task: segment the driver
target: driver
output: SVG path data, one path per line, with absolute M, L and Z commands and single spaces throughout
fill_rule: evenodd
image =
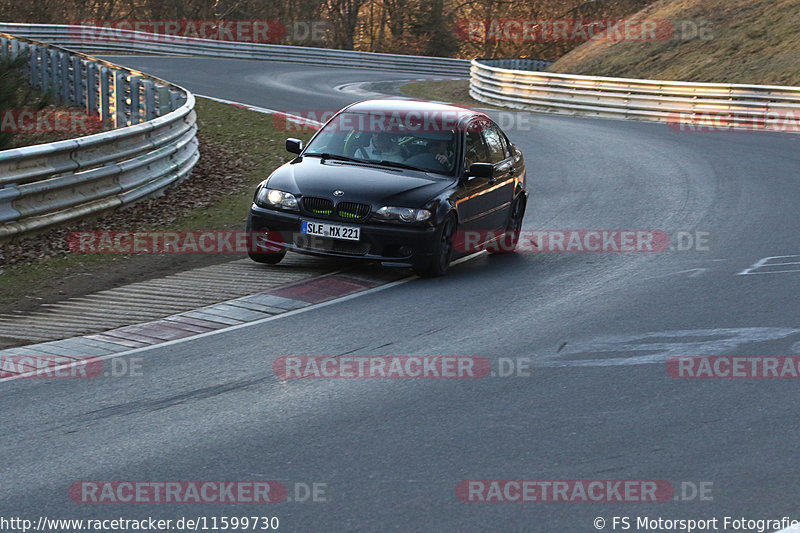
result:
M 396 162 L 402 162 L 404 159 L 399 142 L 399 136 L 392 133 L 374 133 L 369 144 L 359 148 L 356 155 L 361 158 L 378 161 L 385 160 Z
M 454 154 L 451 150 L 451 143 L 444 139 L 434 139 L 428 142 L 428 149 L 442 166 L 446 168 L 452 168 Z

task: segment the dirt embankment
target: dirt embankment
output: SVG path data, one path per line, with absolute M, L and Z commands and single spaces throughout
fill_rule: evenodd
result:
M 706 82 L 787 85 L 800 86 L 800 34 L 797 30 L 797 21 L 800 17 L 800 0 L 661 0 L 637 13 L 633 18 L 641 20 L 669 21 L 674 31 L 669 38 L 660 37 L 649 40 L 591 41 L 560 58 L 549 70 L 564 73 L 636 78 Z

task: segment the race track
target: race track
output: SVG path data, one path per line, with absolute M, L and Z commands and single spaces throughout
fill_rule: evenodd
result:
M 700 248 L 647 253 L 521 253 L 500 257 L 483 254 L 454 266 L 445 279 L 418 279 L 246 327 L 141 351 L 142 378 L 82 380 L 19 380 L 1 384 L 0 514 L 68 518 L 278 516 L 282 531 L 591 532 L 597 516 L 612 530 L 612 516 L 701 519 L 714 517 L 799 518 L 797 503 L 797 379 L 677 379 L 666 374 L 666 359 L 678 356 L 800 356 L 800 263 L 800 257 L 770 260 L 787 266 L 749 268 L 766 257 L 799 256 L 800 136 L 778 134 L 677 132 L 664 125 L 503 112 L 504 129 L 526 154 L 530 195 L 524 230 L 652 230 L 704 239 Z M 355 69 L 321 68 L 264 62 L 177 58 L 117 57 L 113 60 L 175 82 L 196 93 L 279 110 L 334 109 L 365 97 L 333 89 L 342 84 L 416 78 L 413 74 Z M 67 494 L 72 483 L 88 480 L 278 480 L 293 494 L 295 483 L 324 483 L 326 502 L 285 502 L 273 504 L 77 504 Z M 272 367 L 278 356 L 475 356 L 531 363 L 531 376 L 475 379 L 278 379 Z M 666 480 L 678 497 L 665 502 L 562 502 L 484 503 L 460 501 L 455 489 L 462 480 Z M 700 485 L 711 488 L 705 498 L 680 496 Z

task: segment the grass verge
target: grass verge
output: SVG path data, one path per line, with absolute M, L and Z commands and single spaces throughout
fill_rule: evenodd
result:
M 469 95 L 469 80 L 447 80 L 445 81 L 427 81 L 413 82 L 402 85 L 400 90 L 410 97 L 427 100 L 443 101 L 459 105 L 473 106 L 482 104 Z
M 60 227 L 0 244 L 0 313 L 24 312 L 39 306 L 117 286 L 243 257 L 230 254 L 78 254 L 68 251 L 67 238 L 70 232 L 106 230 L 131 231 L 164 230 L 177 231 L 243 229 L 255 186 L 291 156 L 284 149 L 285 136 L 309 139 L 313 131 L 281 132 L 284 122 L 275 123 L 272 116 L 205 99 L 197 98 L 197 109 L 201 158 L 188 179 L 159 197 L 142 201 L 132 206 L 73 224 L 69 227 Z
M 469 93 L 469 79 L 461 79 L 459 80 L 431 81 L 412 82 L 405 84 L 400 87 L 400 91 L 404 94 L 413 98 L 445 102 L 469 108 L 508 109 L 478 101 L 471 97 Z

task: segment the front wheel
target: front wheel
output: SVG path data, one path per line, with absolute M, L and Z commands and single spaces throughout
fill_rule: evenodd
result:
M 256 251 L 257 236 L 252 235 L 252 224 L 249 218 L 248 219 L 246 229 L 248 236 L 248 255 L 250 259 L 258 263 L 267 264 L 278 264 L 285 256 L 287 251 L 285 247 L 282 247 L 278 250 L 267 252 Z
M 414 266 L 414 272 L 421 277 L 439 277 L 444 275 L 447 271 L 452 258 L 453 247 L 452 241 L 456 228 L 456 219 L 452 214 L 447 216 L 440 226 L 437 242 L 430 260 L 427 264 Z
M 264 264 L 277 264 L 282 261 L 286 254 L 286 250 L 284 248 L 281 252 L 276 252 L 260 253 L 258 252 L 248 251 L 248 255 L 250 259 L 256 262 Z

